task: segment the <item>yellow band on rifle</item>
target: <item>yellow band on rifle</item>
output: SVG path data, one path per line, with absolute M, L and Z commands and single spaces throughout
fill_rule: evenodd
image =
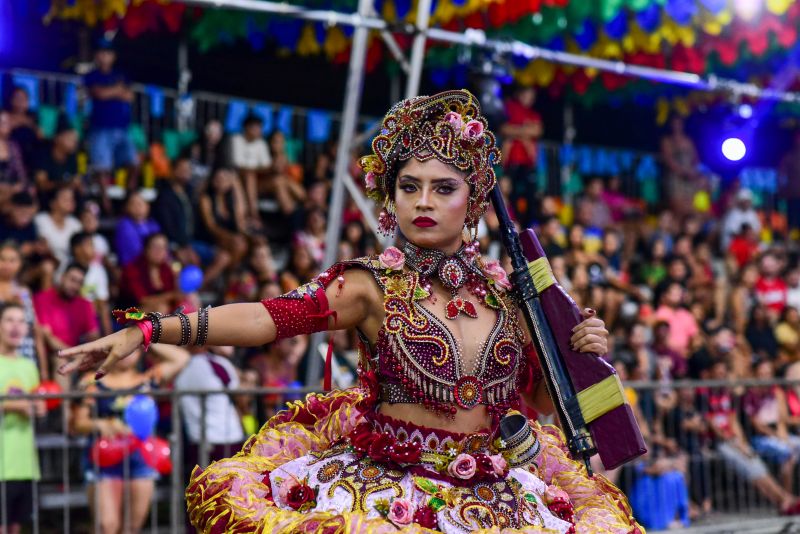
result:
M 544 256 L 528 263 L 528 269 L 538 293 L 542 293 L 546 289 L 553 285 L 556 281 L 549 263 L 546 257 Z
M 625 403 L 625 398 L 622 386 L 618 376 L 614 374 L 599 382 L 581 391 L 577 394 L 578 402 L 586 424 L 591 422 L 608 412 Z

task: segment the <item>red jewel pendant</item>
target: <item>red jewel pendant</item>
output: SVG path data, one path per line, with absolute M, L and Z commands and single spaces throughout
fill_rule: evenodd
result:
M 477 318 L 478 316 L 477 311 L 474 304 L 470 301 L 457 296 L 456 296 L 446 304 L 446 310 L 447 318 L 454 321 L 461 312 L 472 318 Z

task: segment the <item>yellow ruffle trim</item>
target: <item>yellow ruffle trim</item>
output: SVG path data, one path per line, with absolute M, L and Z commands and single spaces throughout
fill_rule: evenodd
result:
M 304 455 L 325 450 L 335 441 L 353 429 L 362 419 L 362 413 L 355 405 L 363 396 L 358 388 L 326 394 L 309 394 L 304 401 L 293 402 L 263 426 L 234 457 L 216 462 L 204 470 L 196 467 L 186 491 L 187 506 L 192 524 L 203 534 L 240 533 L 377 533 L 430 533 L 435 531 L 411 525 L 402 529 L 383 519 L 368 519 L 363 514 L 322 512 L 301 513 L 276 507 L 271 499 L 268 475 L 289 461 Z M 533 424 L 542 442 L 540 476 L 549 484 L 555 484 L 568 492 L 575 507 L 576 532 L 607 534 L 645 532 L 633 519 L 630 507 L 624 495 L 601 474 L 588 479 L 583 465 L 568 458 L 562 433 L 556 427 Z M 493 529 L 477 531 L 483 533 L 548 532 L 542 529 Z

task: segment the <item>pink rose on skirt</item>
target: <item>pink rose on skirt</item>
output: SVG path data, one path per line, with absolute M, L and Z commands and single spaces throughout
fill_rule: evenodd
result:
M 460 114 L 455 112 L 448 112 L 444 118 L 445 122 L 449 123 L 454 129 L 457 134 L 460 133 L 463 127 L 463 120 Z
M 482 136 L 484 130 L 484 126 L 480 121 L 474 120 L 470 120 L 465 126 L 463 136 L 466 139 L 471 140 L 475 140 Z
M 401 270 L 405 261 L 404 253 L 395 247 L 388 247 L 379 257 L 380 264 L 383 268 L 391 270 Z
M 396 498 L 391 502 L 387 518 L 397 525 L 406 525 L 411 523 L 414 516 L 415 506 L 409 499 Z
M 496 286 L 504 290 L 508 290 L 512 288 L 506 272 L 498 260 L 491 260 L 485 263 L 484 272 L 489 279 L 493 280 Z
M 448 473 L 453 476 L 462 479 L 470 479 L 475 475 L 477 468 L 476 460 L 470 455 L 462 453 L 457 456 L 448 466 Z
M 371 190 L 376 189 L 377 186 L 375 174 L 371 171 L 366 173 L 365 178 L 365 184 L 367 189 Z
M 506 475 L 508 469 L 508 465 L 506 461 L 501 454 L 496 454 L 494 455 L 490 455 L 489 458 L 491 461 L 494 468 L 494 472 L 497 476 L 501 477 Z

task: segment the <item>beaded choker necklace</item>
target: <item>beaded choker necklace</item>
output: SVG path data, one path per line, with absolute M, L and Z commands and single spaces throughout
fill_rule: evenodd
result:
M 473 302 L 458 295 L 459 288 L 465 287 L 482 302 L 487 293 L 485 276 L 476 263 L 478 255 L 478 242 L 463 245 L 455 254 L 448 256 L 442 251 L 435 249 L 424 249 L 407 242 L 404 246 L 405 264 L 411 269 L 419 273 L 422 286 L 432 295 L 431 286 L 431 278 L 435 276 L 450 293 L 452 297 L 446 306 L 446 315 L 448 319 L 454 320 L 462 313 L 473 318 L 478 318 L 477 311 Z

